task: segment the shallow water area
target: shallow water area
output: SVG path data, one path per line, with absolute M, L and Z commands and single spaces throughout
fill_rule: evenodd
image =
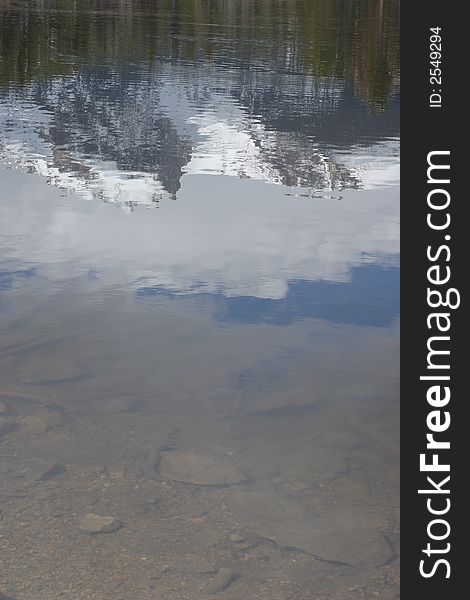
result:
M 399 510 L 398 350 L 399 346 L 399 165 L 398 2 L 241 2 L 237 11 L 227 2 L 133 2 L 0 3 L 0 512 L 0 595 L 18 600 L 94 599 L 353 600 L 357 598 L 398 598 Z

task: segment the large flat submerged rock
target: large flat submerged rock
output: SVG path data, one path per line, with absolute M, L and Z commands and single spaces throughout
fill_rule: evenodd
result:
M 321 513 L 310 511 L 293 500 L 280 498 L 275 492 L 242 491 L 230 494 L 227 499 L 228 506 L 234 516 L 262 536 L 276 542 L 279 546 L 294 548 L 310 553 L 318 559 L 360 568 L 369 568 L 383 565 L 392 558 L 392 551 L 385 538 L 380 532 L 378 519 L 363 509 L 349 506 L 324 508 Z
M 207 455 L 203 455 L 192 452 L 169 451 L 161 454 L 158 471 L 162 478 L 169 480 L 197 485 L 232 485 L 241 483 L 246 481 L 246 477 L 238 468 L 228 461 L 224 459 L 218 459 Z

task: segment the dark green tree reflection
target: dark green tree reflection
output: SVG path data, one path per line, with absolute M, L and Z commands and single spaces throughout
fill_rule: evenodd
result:
M 0 0 L 0 85 L 21 84 L 38 78 L 70 73 L 84 65 L 120 63 L 124 56 L 127 61 L 147 62 L 149 70 L 158 61 L 214 63 L 222 68 L 229 68 L 228 55 L 240 66 L 244 64 L 262 70 L 267 64 L 281 72 L 337 78 L 348 81 L 355 95 L 366 100 L 375 111 L 383 110 L 397 83 L 399 71 L 399 2 L 395 0 L 241 0 L 237 2 L 226 2 L 222 0 L 54 0 L 50 2 Z

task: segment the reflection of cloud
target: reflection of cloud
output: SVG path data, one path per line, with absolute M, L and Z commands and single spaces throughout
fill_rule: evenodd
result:
M 390 325 L 399 314 L 399 268 L 395 267 L 386 268 L 366 264 L 351 269 L 351 280 L 346 283 L 320 281 L 291 281 L 281 297 L 279 289 L 270 290 L 264 289 L 267 293 L 264 297 L 246 296 L 236 296 L 228 297 L 222 293 L 213 292 L 209 299 L 213 307 L 216 318 L 225 322 L 252 323 L 267 323 L 281 325 L 288 325 L 296 320 L 312 317 L 339 323 L 349 323 L 358 325 L 379 326 Z M 136 297 L 145 301 L 164 296 L 174 296 L 163 287 L 149 287 L 138 288 Z
M 28 278 L 33 276 L 36 274 L 36 270 L 33 268 L 28 269 L 24 269 L 9 271 L 11 270 L 0 269 L 0 291 L 6 291 L 12 289 L 14 283 L 16 279 Z
M 184 181 L 178 202 L 162 203 L 158 213 L 136 210 L 131 218 L 100 203 L 78 203 L 72 198 L 60 198 L 38 180 L 10 172 L 2 173 L 5 197 L 16 198 L 11 202 L 1 202 L 0 217 L 6 246 L 2 251 L 6 259 L 40 263 L 42 273 L 55 280 L 66 280 L 75 270 L 85 273 L 94 268 L 99 269 L 99 279 L 94 286 L 129 285 L 135 289 L 158 286 L 178 294 L 205 293 L 222 293 L 226 296 L 250 296 L 275 299 L 285 298 L 291 282 L 296 280 L 342 282 L 351 281 L 351 268 L 367 263 L 386 266 L 395 264 L 399 249 L 398 200 L 395 190 L 345 192 L 343 201 L 286 196 L 283 186 L 267 186 L 254 181 L 241 181 L 226 177 L 187 176 Z

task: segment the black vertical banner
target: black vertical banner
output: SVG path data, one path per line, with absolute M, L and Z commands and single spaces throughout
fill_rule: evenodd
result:
M 469 253 L 465 241 L 470 238 L 470 230 L 466 224 L 466 192 L 463 188 L 463 143 L 468 130 L 468 109 L 463 100 L 466 86 L 465 45 L 470 36 L 470 30 L 465 27 L 461 4 L 430 0 L 420 3 L 401 3 L 401 91 L 401 175 L 402 333 L 401 408 L 402 430 L 402 586 L 401 597 L 410 600 L 466 597 L 466 580 L 470 572 L 465 566 L 464 542 L 468 528 L 463 516 L 463 508 L 468 502 L 464 489 L 467 469 L 463 466 L 469 453 L 464 443 L 469 439 L 464 413 L 468 398 L 463 392 L 464 362 L 467 352 L 464 345 L 466 294 L 464 290 L 466 257 Z

